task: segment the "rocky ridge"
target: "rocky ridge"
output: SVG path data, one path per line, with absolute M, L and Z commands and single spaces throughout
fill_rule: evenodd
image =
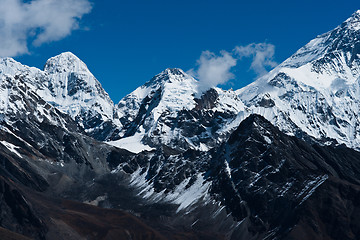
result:
M 339 27 L 316 38 L 268 74 L 246 87 L 236 91 L 213 88 L 199 95 L 196 91 L 197 81 L 180 69 L 167 69 L 127 96 L 115 106 L 83 62 L 71 53 L 64 53 L 48 60 L 43 71 L 25 66 L 9 58 L 1 59 L 0 66 L 0 140 L 1 172 L 0 191 L 2 199 L 0 207 L 10 218 L 1 215 L 0 226 L 6 230 L 38 239 L 63 238 L 55 232 L 67 233 L 69 239 L 90 238 L 106 238 L 120 232 L 124 239 L 135 232 L 123 229 L 119 217 L 124 213 L 117 210 L 107 211 L 90 207 L 85 203 L 113 209 L 121 209 L 136 215 L 138 219 L 128 216 L 146 232 L 139 239 L 200 237 L 220 239 L 301 239 L 305 238 L 356 239 L 360 222 L 358 216 L 359 184 L 358 119 L 359 93 L 359 56 L 360 12 L 357 11 Z M 110 222 L 102 223 L 93 220 L 108 213 L 121 225 L 114 233 L 110 231 L 113 227 Z M 78 228 L 73 222 L 88 213 L 84 221 L 84 228 Z M 54 207 L 60 200 L 63 210 Z M 86 226 L 96 226 L 92 232 Z M 78 201 L 74 203 L 63 198 Z

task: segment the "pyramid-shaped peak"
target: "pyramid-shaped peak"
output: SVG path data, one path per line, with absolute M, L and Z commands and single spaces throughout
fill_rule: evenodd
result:
M 177 78 L 181 79 L 186 77 L 187 75 L 182 69 L 178 68 L 168 68 L 163 71 L 155 76 L 154 76 L 152 80 L 167 79 L 173 78 Z
M 169 78 L 167 77 L 183 78 L 187 76 L 187 75 L 182 69 L 178 68 L 168 68 L 166 69 L 154 77 L 155 78 Z
M 355 31 L 360 30 L 360 10 L 357 10 L 357 11 L 353 13 L 351 17 L 346 20 L 342 26 L 345 26 L 349 28 L 349 27 L 354 29 L 357 30 Z
M 166 69 L 162 72 L 170 75 L 174 75 L 185 76 L 185 74 L 183 70 L 178 68 L 168 68 Z
M 360 35 L 360 10 L 358 10 L 349 18 L 340 25 L 334 29 L 328 32 L 318 36 L 296 52 L 296 53 L 282 63 L 279 67 L 299 67 L 304 65 L 310 62 L 324 58 L 324 57 L 329 58 L 331 54 L 342 52 L 345 55 L 349 54 L 352 56 L 350 61 L 348 61 L 350 64 L 358 52 L 358 50 Z
M 5 58 L 0 58 L 0 62 L 2 63 L 6 63 L 4 64 L 9 63 L 19 63 L 17 61 L 10 57 L 3 57 Z
M 79 59 L 76 55 L 70 52 L 65 52 L 58 55 L 47 60 L 46 65 L 45 63 L 44 71 L 45 71 L 49 73 L 72 72 L 89 72 L 89 71 L 85 63 Z
M 187 79 L 193 79 L 189 75 L 185 73 L 182 69 L 178 68 L 168 68 L 163 71 L 155 76 L 149 81 L 145 84 L 145 86 L 149 86 L 155 84 L 163 84 L 167 82 L 181 82 Z
M 24 65 L 14 59 L 10 57 L 3 57 L 5 58 L 0 58 L 0 67 L 1 69 L 8 68 L 15 71 L 15 69 L 21 68 L 25 68 L 28 67 Z
M 358 10 L 354 12 L 351 18 L 355 18 L 360 19 L 360 10 Z

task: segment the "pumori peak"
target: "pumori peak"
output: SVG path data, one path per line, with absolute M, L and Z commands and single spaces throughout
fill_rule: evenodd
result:
M 77 56 L 70 52 L 65 52 L 58 55 L 47 60 L 46 65 L 45 63 L 44 71 L 49 73 L 51 74 L 55 73 L 74 72 L 90 72 L 87 67 L 85 63 L 78 58 Z

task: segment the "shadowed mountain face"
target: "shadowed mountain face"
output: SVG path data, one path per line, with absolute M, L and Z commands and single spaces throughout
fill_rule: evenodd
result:
M 225 239 L 225 231 L 211 230 L 212 221 L 206 221 L 199 230 L 191 228 L 191 224 L 197 220 L 192 216 L 184 218 L 176 213 L 176 205 L 169 202 L 160 203 L 146 200 L 139 196 L 139 189 L 131 185 L 131 173 L 148 165 L 154 153 L 145 153 L 135 154 L 95 140 L 85 135 L 81 126 L 69 116 L 49 104 L 33 91 L 20 78 L 6 79 L 6 84 L 2 86 L 9 96 L 9 102 L 4 104 L 5 110 L 1 119 L 0 136 L 0 205 L 1 211 L 0 222 L 2 237 L 12 239 L 26 239 L 26 237 L 37 239 Z M 202 207 L 199 214 L 207 215 L 205 209 L 216 211 L 216 206 Z M 228 219 L 225 213 L 217 222 Z M 87 204 L 98 205 L 109 209 L 92 206 Z M 118 172 L 110 173 L 117 168 Z M 78 200 L 74 202 L 65 199 Z M 128 211 L 115 210 L 115 208 Z M 229 223 L 233 224 L 230 217 Z
M 176 215 L 176 208 L 174 204 L 149 202 L 138 196 L 139 190 L 130 186 L 130 175 L 126 173 L 138 168 L 147 164 L 150 158 L 146 153 L 136 155 L 125 150 L 119 149 L 97 141 L 82 134 L 58 127 L 50 123 L 46 124 L 35 121 L 19 121 L 11 126 L 3 123 L 0 133 L 0 207 L 1 211 L 0 224 L 4 239 L 26 239 L 26 237 L 37 239 L 225 239 L 224 231 L 212 231 L 209 223 L 201 230 L 191 229 L 192 217 L 188 217 L 187 223 L 181 223 L 182 217 Z M 111 174 L 110 171 L 121 165 L 121 172 Z M 91 205 L 98 205 L 106 208 L 95 207 Z M 66 199 L 79 200 L 74 202 Z M 115 208 L 127 211 L 116 210 Z
M 115 106 L 83 62 L 71 53 L 63 53 L 47 61 L 44 71 L 24 66 L 10 58 L 0 59 L 0 235 L 2 239 L 205 239 L 257 240 L 264 239 L 357 239 L 360 234 L 360 190 L 359 115 L 359 64 L 360 10 L 337 28 L 314 39 L 267 75 L 239 91 L 212 88 L 203 93 L 197 92 L 197 81 L 180 69 L 167 69 L 128 95 Z
M 0 221 L 1 225 L 5 228 L 0 228 L 2 235 L 1 239 L 11 239 L 15 240 L 30 239 L 89 239 L 197 239 L 224 239 L 224 236 L 214 233 L 207 233 L 188 230 L 177 229 L 155 224 L 151 227 L 142 220 L 135 216 L 126 212 L 119 210 L 101 208 L 87 204 L 51 197 L 46 194 L 37 193 L 28 188 L 13 186 L 14 185 L 1 178 L 0 193 L 2 197 L 0 206 L 2 215 Z
M 290 137 L 281 132 L 268 121 L 259 115 L 252 115 L 241 123 L 224 144 L 206 153 L 192 150 L 176 155 L 169 155 L 163 150 L 149 153 L 135 154 L 97 143 L 80 146 L 70 155 L 76 159 L 82 159 L 74 153 L 80 152 L 86 146 L 89 152 L 105 151 L 108 157 L 104 166 L 117 166 L 118 173 L 110 173 L 108 169 L 100 173 L 92 168 L 91 162 L 81 162 L 73 163 L 82 173 L 51 164 L 29 164 L 26 159 L 36 157 L 30 151 L 18 150 L 22 157 L 2 147 L 1 207 L 2 217 L 0 221 L 2 227 L 8 229 L 18 240 L 24 237 L 14 233 L 38 239 L 126 239 L 130 236 L 134 239 L 300 239 L 306 238 L 319 239 L 325 236 L 329 239 L 356 239 L 360 222 L 358 217 L 360 196 L 359 177 L 360 153 L 343 146 L 334 147 L 307 143 L 294 137 Z M 179 206 L 165 198 L 178 190 L 177 186 L 189 177 L 197 182 L 199 174 L 204 176 L 209 186 L 209 195 L 205 195 L 183 210 L 178 210 Z M 148 182 L 156 191 L 153 196 L 163 196 L 164 201 L 143 197 L 143 186 L 134 185 L 130 176 L 138 171 L 148 171 Z M 163 164 L 160 171 L 149 171 L 156 160 L 162 158 Z M 188 182 L 189 191 L 194 183 Z M 78 200 L 74 202 L 62 198 Z M 89 205 L 82 202 L 90 203 L 99 207 Z
M 268 121 L 257 115 L 252 115 L 241 123 L 239 127 L 219 149 L 214 150 L 214 156 L 210 172 L 213 182 L 211 191 L 233 214 L 239 221 L 243 219 L 248 232 L 244 231 L 238 239 L 260 239 L 265 238 L 272 239 L 276 238 L 295 239 L 320 239 L 324 236 L 328 239 L 354 239 L 359 233 L 359 218 L 357 214 L 359 210 L 360 153 L 342 146 L 334 147 L 307 143 L 294 137 L 290 137 L 281 132 Z M 342 230 L 336 230 L 340 225 Z

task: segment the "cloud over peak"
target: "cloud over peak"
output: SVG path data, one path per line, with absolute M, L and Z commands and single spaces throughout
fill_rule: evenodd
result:
M 235 66 L 237 61 L 231 55 L 231 54 L 225 51 L 221 51 L 219 56 L 212 52 L 208 51 L 203 51 L 201 55 L 199 60 L 197 61 L 198 67 L 196 74 L 196 76 L 199 80 L 198 91 L 201 92 L 213 87 L 217 86 L 218 84 L 222 84 L 233 78 L 234 76 L 230 71 L 231 68 Z
M 28 44 L 38 46 L 44 43 L 60 40 L 71 34 L 72 31 L 79 28 L 79 21 L 83 15 L 89 13 L 92 7 L 89 0 L 34 0 L 25 2 L 21 0 L 0 0 L 0 57 L 10 56 L 16 56 L 28 53 Z
M 231 70 L 237 63 L 245 58 L 251 58 L 250 70 L 253 70 L 256 74 L 258 78 L 266 74 L 268 70 L 273 68 L 278 65 L 273 59 L 275 52 L 275 46 L 268 43 L 252 43 L 245 46 L 236 46 L 231 53 L 223 50 L 219 55 L 209 51 L 203 51 L 198 61 L 196 70 L 192 69 L 189 73 L 198 79 L 198 92 L 201 93 L 220 84 L 224 84 L 235 77 Z
M 275 52 L 275 46 L 271 44 L 267 43 L 251 43 L 251 44 L 244 46 L 236 46 L 234 50 L 240 60 L 244 57 L 252 57 L 252 62 L 250 68 L 252 70 L 256 73 L 258 77 L 263 75 L 267 73 L 267 69 L 268 67 L 273 68 L 278 65 L 277 64 L 273 59 Z

